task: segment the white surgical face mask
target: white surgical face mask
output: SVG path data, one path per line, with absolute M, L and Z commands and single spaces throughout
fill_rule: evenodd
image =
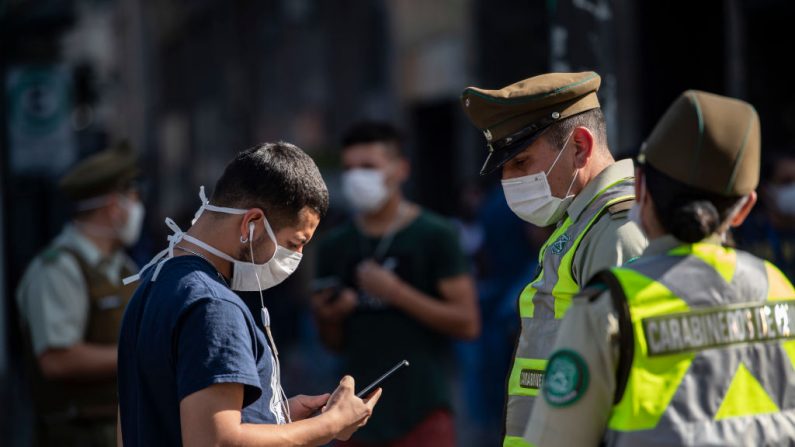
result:
M 269 237 L 276 247 L 270 260 L 262 264 L 255 264 L 253 258 L 248 261 L 238 260 L 194 237 L 184 233 L 170 218 L 166 218 L 166 223 L 175 233 L 168 237 L 169 247 L 158 254 L 146 265 L 141 269 L 141 273 L 151 266 L 158 264 L 152 279 L 155 280 L 165 260 L 173 257 L 173 249 L 180 241 L 185 240 L 206 250 L 216 256 L 233 263 L 233 273 L 231 289 L 238 291 L 260 291 L 276 286 L 292 274 L 297 268 L 302 258 L 302 254 L 283 247 L 278 244 L 274 233 L 268 221 L 263 217 L 264 226 Z M 247 210 L 210 205 L 204 193 L 202 186 L 199 193 L 203 203 L 193 219 L 193 224 L 205 210 L 229 214 L 245 214 Z M 253 255 L 253 246 L 251 240 L 254 229 L 252 225 L 249 234 L 249 238 L 244 241 L 241 237 L 241 242 L 247 242 Z M 140 278 L 140 273 L 125 279 L 125 285 Z
M 385 204 L 389 197 L 389 192 L 385 180 L 385 174 L 381 171 L 377 169 L 372 169 L 356 168 L 344 172 L 342 176 L 342 185 L 343 193 L 350 205 L 358 212 L 370 213 L 379 210 Z
M 121 202 L 127 213 L 127 218 L 123 226 L 118 229 L 118 239 L 127 247 L 132 247 L 139 239 L 145 215 L 145 210 L 143 204 L 139 201 L 122 196 Z
M 548 171 L 511 179 L 503 180 L 502 184 L 507 203 L 513 212 L 522 219 L 539 227 L 545 227 L 556 223 L 561 219 L 569 205 L 574 200 L 574 195 L 570 195 L 571 189 L 577 177 L 579 169 L 575 171 L 574 175 L 564 198 L 553 197 L 547 178 L 561 156 L 572 134 L 569 134 L 552 165 Z
M 772 189 L 775 204 L 779 211 L 790 216 L 795 216 L 795 182 L 787 185 L 777 186 Z

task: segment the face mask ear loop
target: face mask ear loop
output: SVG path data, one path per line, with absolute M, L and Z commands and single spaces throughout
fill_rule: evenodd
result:
M 568 188 L 564 198 L 570 197 L 569 196 L 569 195 L 573 186 L 573 185 L 577 178 L 579 171 L 579 169 L 578 168 L 575 172 L 575 174 Z
M 562 154 L 565 150 L 567 144 L 573 134 L 573 129 L 572 131 L 566 139 L 562 147 L 553 163 L 545 174 L 547 176 L 548 176 L 562 155 Z
M 280 403 L 283 412 L 286 418 L 287 423 L 291 423 L 288 401 L 281 384 L 279 353 L 270 329 L 270 320 L 269 315 L 264 304 L 264 298 L 260 278 L 255 267 L 254 272 L 258 286 L 261 303 L 261 313 L 263 324 L 269 343 L 274 355 L 275 365 L 275 371 Z M 250 222 L 248 239 L 250 250 L 251 263 L 255 266 L 253 247 L 253 237 L 255 225 L 253 222 Z M 274 257 L 277 249 L 275 238 L 272 231 L 265 220 L 266 231 L 274 242 Z

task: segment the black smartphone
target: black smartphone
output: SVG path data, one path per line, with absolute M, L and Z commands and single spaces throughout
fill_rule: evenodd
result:
M 322 292 L 328 290 L 332 291 L 327 301 L 328 303 L 332 303 L 338 299 L 343 288 L 343 282 L 337 277 L 333 276 L 331 277 L 317 278 L 312 281 L 311 288 L 312 293 Z
M 360 398 L 364 398 L 368 396 L 372 391 L 378 387 L 388 378 L 396 372 L 402 368 L 409 366 L 409 362 L 407 360 L 403 360 L 395 366 L 377 379 L 366 387 L 357 393 L 356 396 Z

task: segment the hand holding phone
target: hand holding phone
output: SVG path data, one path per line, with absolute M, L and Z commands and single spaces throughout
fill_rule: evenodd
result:
M 338 299 L 343 288 L 343 283 L 337 276 L 331 276 L 330 277 L 318 278 L 312 281 L 311 286 L 311 290 L 313 294 L 330 291 L 329 297 L 326 299 L 326 303 L 330 304 Z

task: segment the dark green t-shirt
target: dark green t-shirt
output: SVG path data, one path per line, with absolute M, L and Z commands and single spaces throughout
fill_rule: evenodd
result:
M 354 439 L 371 442 L 380 442 L 393 440 L 405 434 L 433 410 L 451 408 L 449 378 L 446 370 L 450 351 L 449 338 L 432 330 L 409 315 L 386 304 L 374 297 L 366 296 L 356 285 L 355 274 L 356 266 L 363 260 L 372 258 L 381 239 L 365 236 L 352 222 L 335 229 L 320 242 L 317 271 L 317 278 L 335 277 L 359 293 L 359 306 L 344 322 L 343 356 L 345 361 L 344 373 L 352 375 L 357 381 L 357 389 L 361 389 L 404 358 L 410 361 L 410 366 L 389 379 L 384 386 L 384 393 L 370 421 L 354 435 Z M 460 248 L 455 228 L 442 217 L 424 210 L 411 223 L 396 233 L 378 262 L 395 273 L 404 281 L 425 294 L 440 300 L 438 285 L 440 280 L 468 273 L 467 261 Z

